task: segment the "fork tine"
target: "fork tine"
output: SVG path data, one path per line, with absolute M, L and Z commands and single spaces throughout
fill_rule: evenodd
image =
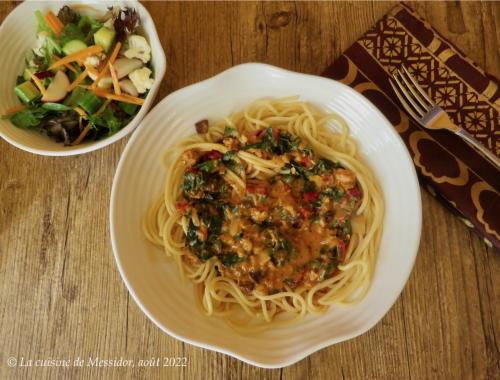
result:
M 402 64 L 402 69 L 404 70 L 408 77 L 411 81 L 415 87 L 420 93 L 427 101 L 429 103 L 432 105 L 434 105 L 435 104 L 425 91 L 422 88 L 418 83 L 415 78 L 411 75 L 409 71 L 404 64 L 403 66 Z
M 420 87 L 418 86 L 412 86 L 409 81 L 406 77 L 405 73 L 399 70 L 398 71 L 399 75 L 405 84 L 407 88 L 413 96 L 413 100 L 415 98 L 422 107 L 426 113 L 430 110 L 431 106 L 425 102 L 420 93 L 420 91 L 418 91 L 413 87 Z
M 423 117 L 423 116 L 427 111 L 426 109 L 422 109 L 415 101 L 413 98 L 412 93 L 408 92 L 408 91 L 403 84 L 403 82 L 399 79 L 397 75 L 394 75 L 393 78 L 400 90 L 404 95 L 404 98 L 410 102 L 413 107 L 413 108 L 419 115 L 419 117 Z
M 419 120 L 420 118 L 421 117 L 417 116 L 406 101 L 405 98 L 400 92 L 394 84 L 392 78 L 390 78 L 389 81 L 396 95 L 405 109 L 414 119 Z

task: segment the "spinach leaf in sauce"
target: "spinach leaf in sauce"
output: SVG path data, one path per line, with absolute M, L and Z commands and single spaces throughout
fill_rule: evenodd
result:
M 225 126 L 224 133 L 224 137 L 238 137 L 238 133 L 236 129 L 232 127 L 228 126 Z
M 232 253 L 230 254 L 222 254 L 218 256 L 221 262 L 225 267 L 229 267 L 241 261 L 242 259 L 236 253 Z
M 290 175 L 298 177 L 302 177 L 306 179 L 308 179 L 313 173 L 294 161 L 290 161 L 292 162 L 286 164 L 280 169 L 280 173 L 286 175 Z
M 344 225 L 342 229 L 343 236 L 346 237 L 350 236 L 352 231 L 352 228 L 350 220 L 347 220 Z
M 184 193 L 188 195 L 193 192 L 197 192 L 201 190 L 204 183 L 204 181 L 201 173 L 193 172 L 189 172 L 184 174 L 183 183 L 183 189 Z
M 273 153 L 281 155 L 289 152 L 297 150 L 301 141 L 299 137 L 293 137 L 290 133 L 286 132 L 281 132 L 279 135 L 277 140 L 275 144 L 273 144 L 272 149 Z
M 314 174 L 322 174 L 329 171 L 332 171 L 333 169 L 341 167 L 339 164 L 327 159 L 320 159 L 317 164 L 316 164 L 312 170 Z
M 339 201 L 344 195 L 345 194 L 343 190 L 339 188 L 332 187 L 328 187 L 323 190 L 321 194 L 324 196 L 326 196 L 331 198 L 335 201 Z
M 192 220 L 193 219 L 190 219 L 188 224 L 188 228 L 186 237 L 186 241 L 190 247 L 196 248 L 195 249 L 200 247 L 202 243 L 198 238 L 197 232 L 197 228 L 194 224 Z
M 279 267 L 283 265 L 284 263 L 288 261 L 294 256 L 295 252 L 295 248 L 290 240 L 284 238 L 280 238 L 277 243 L 275 247 L 271 250 L 271 254 L 270 254 L 273 264 Z
M 223 162 L 226 163 L 232 161 L 233 157 L 235 156 L 237 152 L 235 151 L 229 151 L 225 153 L 224 152 L 222 159 Z
M 212 173 L 216 169 L 218 165 L 218 161 L 216 160 L 209 160 L 200 163 L 196 165 L 196 169 L 197 167 L 201 172 L 208 173 Z
M 273 132 L 271 127 L 268 127 L 263 134 L 263 137 L 261 141 L 257 143 L 251 144 L 246 145 L 241 148 L 242 150 L 255 149 L 271 149 L 273 145 Z
M 316 191 L 316 187 L 315 183 L 306 179 L 304 182 L 303 192 L 314 192 Z
M 218 240 L 222 228 L 223 218 L 222 207 L 217 208 L 215 213 L 213 214 L 209 211 L 208 207 L 204 207 L 199 210 L 199 216 L 207 228 L 207 237 L 205 241 L 201 241 L 198 235 L 198 229 L 190 217 L 186 238 L 186 242 L 196 256 L 202 260 L 207 260 L 220 252 L 222 248 L 219 239 Z

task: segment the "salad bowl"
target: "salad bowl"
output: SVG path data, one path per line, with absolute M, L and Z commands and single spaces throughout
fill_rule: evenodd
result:
M 21 149 L 32 153 L 49 156 L 66 156 L 87 153 L 102 148 L 115 142 L 126 136 L 134 130 L 149 110 L 157 93 L 166 69 L 166 59 L 152 18 L 148 11 L 137 1 L 87 1 L 83 3 L 68 1 L 52 1 L 48 2 L 25 2 L 19 5 L 9 14 L 0 27 L 0 48 L 4 56 L 10 58 L 0 61 L 0 71 L 3 75 L 3 79 L 0 83 L 0 114 L 4 114 L 6 110 L 11 109 L 21 103 L 14 92 L 17 77 L 23 73 L 25 62 L 31 51 L 37 44 L 37 23 L 35 15 L 36 10 L 45 13 L 51 11 L 56 14 L 60 8 L 66 5 L 77 8 L 80 14 L 98 17 L 106 13 L 108 7 L 113 6 L 134 8 L 138 13 L 141 23 L 144 36 L 147 40 L 151 48 L 151 58 L 152 76 L 154 81 L 140 109 L 128 123 L 115 133 L 97 140 L 87 141 L 77 145 L 65 145 L 52 139 L 45 134 L 33 129 L 22 129 L 13 125 L 11 121 L 5 118 L 0 119 L 0 136 L 11 144 Z

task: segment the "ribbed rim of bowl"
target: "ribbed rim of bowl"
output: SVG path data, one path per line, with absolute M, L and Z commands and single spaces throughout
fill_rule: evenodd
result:
M 403 274 L 405 280 L 399 291 L 392 298 L 389 302 L 390 306 L 382 314 L 371 318 L 369 323 L 364 327 L 347 334 L 312 345 L 306 349 L 285 359 L 278 363 L 271 363 L 258 361 L 220 346 L 208 344 L 194 339 L 189 339 L 176 333 L 163 324 L 144 306 L 131 285 L 124 270 L 117 247 L 114 214 L 116 200 L 118 189 L 117 185 L 118 179 L 122 174 L 125 158 L 134 145 L 136 139 L 138 139 L 143 128 L 146 128 L 150 118 L 154 117 L 154 112 L 168 102 L 184 92 L 189 92 L 195 87 L 208 85 L 231 73 L 238 72 L 244 73 L 251 70 L 272 71 L 279 73 L 285 73 L 291 76 L 307 77 L 329 81 L 333 80 L 312 75 L 299 73 L 260 63 L 245 63 L 228 69 L 210 78 L 175 91 L 160 101 L 146 117 L 128 143 L 120 159 L 114 176 L 110 199 L 110 233 L 114 257 L 120 274 L 132 297 L 141 310 L 163 331 L 174 338 L 193 345 L 228 355 L 255 366 L 270 369 L 281 368 L 291 365 L 324 348 L 337 343 L 354 338 L 366 332 L 375 326 L 387 313 L 391 309 L 406 285 L 414 265 L 420 241 L 422 221 L 422 210 L 420 189 L 415 169 L 410 155 L 402 139 L 384 115 L 366 98 L 348 86 L 340 82 L 335 82 L 356 96 L 362 98 L 368 108 L 384 120 L 388 131 L 399 143 L 405 152 L 403 158 L 411 169 L 412 183 L 407 185 L 415 189 L 416 199 L 415 211 L 416 209 L 415 221 L 418 228 L 413 237 L 413 241 L 409 241 L 405 249 L 409 258 L 407 270 Z
M 100 6 L 110 4 L 129 5 L 138 8 L 142 16 L 151 21 L 152 29 L 148 30 L 150 46 L 154 42 L 161 48 L 154 52 L 155 57 L 158 61 L 154 68 L 155 81 L 138 113 L 126 126 L 116 133 L 108 137 L 103 138 L 94 142 L 88 142 L 80 146 L 70 147 L 66 147 L 62 150 L 41 149 L 32 147 L 22 143 L 6 135 L 0 126 L 0 137 L 12 145 L 22 150 L 32 153 L 45 156 L 69 156 L 78 155 L 91 152 L 105 147 L 112 144 L 126 136 L 135 130 L 147 113 L 158 91 L 166 71 L 166 57 L 160 41 L 154 21 L 147 9 L 137 0 L 116 1 L 72 1 L 47 1 L 35 2 L 41 6 L 61 6 L 68 3 L 73 4 L 85 3 L 85 5 L 90 5 L 95 4 Z M 31 6 L 34 3 L 27 1 L 16 6 L 14 10 L 8 14 L 0 26 L 0 38 L 4 38 L 4 30 L 7 24 L 16 18 L 16 14 Z

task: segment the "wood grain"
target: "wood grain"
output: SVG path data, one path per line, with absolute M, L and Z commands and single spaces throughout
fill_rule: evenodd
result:
M 110 246 L 108 224 L 108 203 L 113 174 L 127 138 L 109 147 L 80 157 L 50 158 L 28 154 L 0 140 L 0 379 L 106 378 L 237 379 L 500 379 L 500 256 L 486 247 L 478 237 L 425 191 L 422 192 L 424 221 L 420 250 L 410 280 L 395 305 L 379 324 L 361 337 L 321 350 L 295 365 L 279 370 L 258 369 L 230 357 L 186 345 L 164 334 L 148 320 L 131 299 L 117 271 Z M 167 58 L 168 69 L 157 100 L 180 87 L 205 79 L 238 63 L 258 61 L 317 75 L 396 3 L 378 2 L 339 2 L 215 2 L 153 2 L 145 4 L 155 20 Z M 409 4 L 483 68 L 496 76 L 500 76 L 499 27 L 500 2 L 416 2 Z M 126 358 L 135 360 L 171 356 L 187 356 L 187 368 L 9 368 L 5 362 L 11 356 L 25 359 Z M 0 2 L 1 21 L 16 6 L 16 2 Z

